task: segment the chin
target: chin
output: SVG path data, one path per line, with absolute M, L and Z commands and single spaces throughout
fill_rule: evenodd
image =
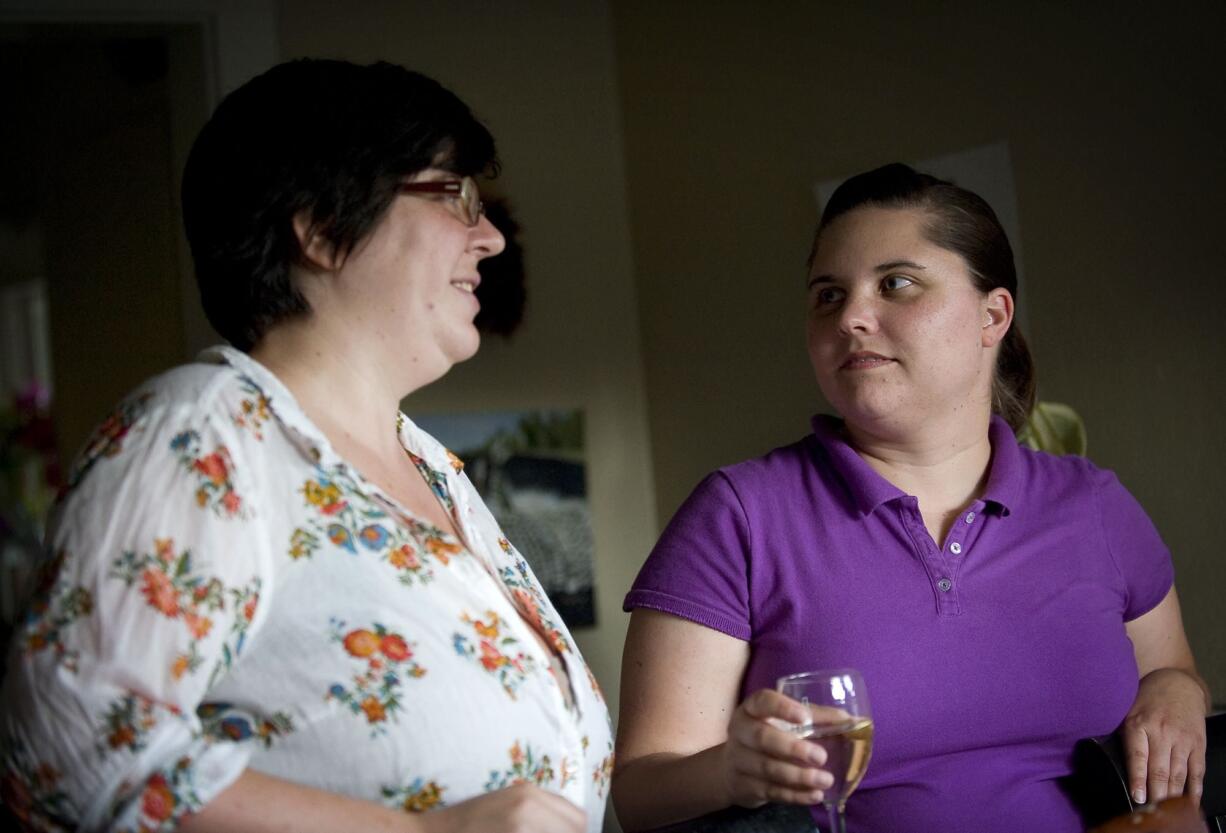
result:
M 474 327 L 471 336 L 456 344 L 451 352 L 450 358 L 453 364 L 463 362 L 474 357 L 479 351 L 481 340 L 480 335 Z
M 908 422 L 913 411 L 904 404 L 897 401 L 870 401 L 858 400 L 850 402 L 833 403 L 837 412 L 844 418 L 845 422 L 855 426 L 873 430 L 897 427 Z
M 818 384 L 822 394 L 831 405 L 845 420 L 854 424 L 872 424 L 899 414 L 900 410 L 907 407 L 907 398 L 897 387 L 886 385 L 839 385 L 836 380 L 834 384 L 826 385 Z

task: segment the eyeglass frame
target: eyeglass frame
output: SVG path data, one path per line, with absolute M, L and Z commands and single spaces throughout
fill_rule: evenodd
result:
M 460 218 L 468 227 L 475 227 L 484 213 L 484 207 L 476 181 L 469 175 L 456 180 L 401 182 L 396 186 L 401 193 L 426 193 L 441 194 L 457 198 L 461 213 Z

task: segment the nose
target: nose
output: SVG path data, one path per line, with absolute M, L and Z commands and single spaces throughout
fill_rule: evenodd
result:
M 477 225 L 473 227 L 470 233 L 470 247 L 477 252 L 478 259 L 494 256 L 500 253 L 504 250 L 506 243 L 504 236 L 490 221 L 485 215 L 481 213 Z
M 846 299 L 839 313 L 838 320 L 839 331 L 846 335 L 877 332 L 878 324 L 877 312 L 872 299 L 855 294 L 851 294 Z

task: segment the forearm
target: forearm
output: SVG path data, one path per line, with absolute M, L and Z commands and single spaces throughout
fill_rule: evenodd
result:
M 334 833 L 341 830 L 359 830 L 369 833 L 426 833 L 422 818 L 365 801 L 305 786 L 247 769 L 234 783 L 206 805 L 201 811 L 185 818 L 180 826 L 181 833 L 317 833 Z
M 247 769 L 238 780 L 196 814 L 185 819 L 179 828 L 186 833 L 335 833 L 339 831 L 360 831 L 364 833 L 563 833 L 580 833 L 586 826 L 585 812 L 564 798 L 530 784 L 518 784 L 481 795 L 421 815 L 308 787 Z
M 691 755 L 659 753 L 644 756 L 617 767 L 613 776 L 612 798 L 620 824 L 628 832 L 650 829 L 688 819 L 728 807 L 731 802 L 724 779 L 721 759 L 725 744 L 720 744 Z

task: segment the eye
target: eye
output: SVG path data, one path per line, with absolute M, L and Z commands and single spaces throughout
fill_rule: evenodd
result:
M 825 307 L 840 302 L 845 296 L 845 290 L 839 287 L 827 284 L 819 284 L 812 289 L 814 307 Z
M 913 285 L 914 281 L 910 278 L 904 275 L 898 274 L 893 274 L 885 277 L 881 283 L 882 289 L 887 292 L 901 290 L 908 286 Z

